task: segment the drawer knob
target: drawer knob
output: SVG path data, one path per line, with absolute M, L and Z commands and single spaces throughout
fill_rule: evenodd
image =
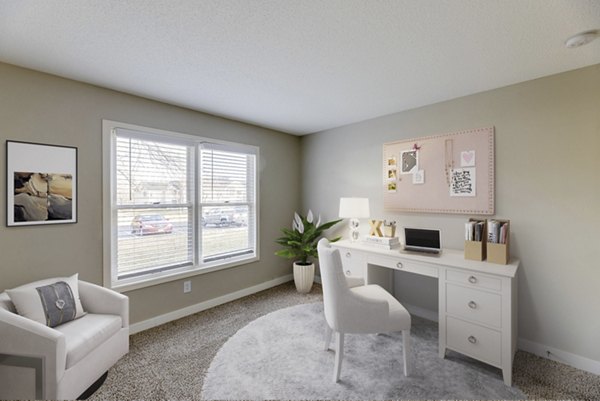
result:
M 477 283 L 478 280 L 477 279 L 475 276 L 470 276 L 468 279 L 469 282 L 473 284 Z
M 468 339 L 469 342 L 473 344 L 477 343 L 477 341 L 476 337 L 472 336 L 469 336 Z
M 396 266 L 398 269 L 402 269 L 403 267 L 403 266 L 402 262 L 397 262 Z
M 472 309 L 476 309 L 477 307 L 477 306 L 476 302 L 472 301 L 471 300 L 468 304 L 468 306 Z
M 349 270 L 347 270 L 346 273 L 347 276 L 350 276 L 351 275 L 351 271 Z
M 345 256 L 348 258 L 352 257 L 351 256 L 351 253 L 349 252 L 347 252 Z

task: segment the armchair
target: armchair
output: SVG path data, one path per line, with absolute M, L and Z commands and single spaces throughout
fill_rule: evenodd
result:
M 74 399 L 82 394 L 129 350 L 129 302 L 128 297 L 111 290 L 83 281 L 78 282 L 80 300 L 87 314 L 82 317 L 53 328 L 18 315 L 15 308 L 6 292 L 0 293 L 0 399 L 42 398 L 47 399 Z M 47 279 L 28 284 L 28 286 L 41 286 L 53 283 L 56 279 Z M 23 370 L 24 366 L 36 370 L 32 380 L 31 370 Z

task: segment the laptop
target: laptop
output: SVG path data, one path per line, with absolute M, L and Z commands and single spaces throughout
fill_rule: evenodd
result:
M 431 254 L 439 254 L 441 251 L 441 247 L 440 230 L 409 228 L 404 227 L 405 243 L 404 250 L 409 251 L 426 253 Z

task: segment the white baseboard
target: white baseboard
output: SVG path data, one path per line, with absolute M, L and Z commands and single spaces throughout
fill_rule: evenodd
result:
M 544 358 L 552 360 L 598 375 L 600 375 L 600 361 L 596 361 L 585 357 L 561 350 L 528 340 L 520 338 L 518 340 L 518 349 L 531 353 Z
M 289 274 L 257 285 L 227 294 L 165 314 L 130 325 L 130 335 L 152 328 L 171 321 L 176 320 L 225 303 L 262 291 L 293 280 L 293 275 Z

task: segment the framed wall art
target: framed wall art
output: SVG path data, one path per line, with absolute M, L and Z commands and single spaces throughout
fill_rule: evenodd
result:
M 6 141 L 7 203 L 6 226 L 18 226 L 77 223 L 77 148 L 73 147 L 14 141 Z

